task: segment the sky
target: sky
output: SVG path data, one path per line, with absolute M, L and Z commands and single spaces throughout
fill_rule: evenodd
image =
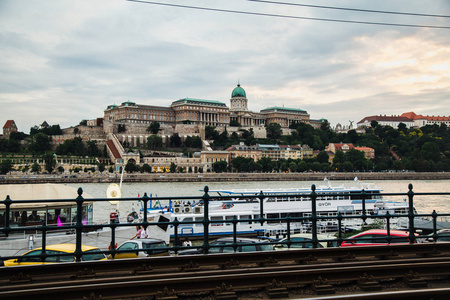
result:
M 333 19 L 366 22 L 450 27 L 450 17 L 417 16 L 319 8 L 241 0 L 163 0 L 155 2 L 224 10 L 297 17 L 290 18 L 176 7 L 121 0 L 42 0 L 38 1 L 16 0 L 0 0 L 0 124 L 12 118 L 22 132 L 29 133 L 31 127 L 46 121 L 51 125 L 58 124 L 63 128 L 77 125 L 81 120 L 102 117 L 107 105 L 130 101 L 145 105 L 169 106 L 173 101 L 187 97 L 225 102 L 229 107 L 231 92 L 238 83 L 246 90 L 249 110 L 255 111 L 274 106 L 302 109 L 309 113 L 311 119 L 327 118 L 333 128 L 338 123 L 348 127 L 350 121 L 358 122 L 366 116 L 379 115 L 399 115 L 413 110 L 416 114 L 450 116 L 450 28 L 435 28 L 347 23 L 297 18 Z M 278 2 L 329 6 L 347 8 L 450 16 L 450 1 L 444 0 L 337 0 L 281 0 Z

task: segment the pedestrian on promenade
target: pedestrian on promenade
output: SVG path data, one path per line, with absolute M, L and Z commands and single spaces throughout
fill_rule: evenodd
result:
M 136 226 L 137 233 L 136 231 L 136 234 L 129 240 L 132 240 L 136 238 L 138 239 L 141 238 L 142 232 L 143 231 L 144 231 L 142 227 L 140 226 Z

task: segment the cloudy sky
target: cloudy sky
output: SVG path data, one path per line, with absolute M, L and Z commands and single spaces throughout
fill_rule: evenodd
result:
M 230 94 L 238 82 L 246 90 L 250 110 L 256 111 L 273 106 L 282 106 L 306 110 L 312 119 L 327 118 L 333 127 L 338 123 L 348 125 L 350 120 L 357 122 L 366 116 L 384 114 L 390 115 L 413 111 L 418 114 L 450 116 L 450 29 L 334 22 L 184 8 L 121 0 L 42 0 L 38 1 L 16 0 L 0 0 L 0 123 L 13 118 L 21 131 L 29 134 L 30 127 L 46 121 L 50 124 L 60 124 L 63 128 L 78 124 L 81 120 L 102 117 L 106 106 L 130 100 L 139 104 L 169 106 L 171 102 L 186 97 L 221 101 L 229 105 Z M 328 9 L 240 0 L 162 0 L 157 2 L 223 10 L 320 19 L 334 19 L 364 22 L 450 27 L 450 1 L 446 0 L 337 0 L 280 0 L 284 2 L 395 12 L 402 12 L 448 16 L 437 17 L 374 13 L 346 10 Z

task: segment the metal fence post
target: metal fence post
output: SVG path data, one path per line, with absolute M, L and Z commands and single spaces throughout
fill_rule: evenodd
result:
M 210 197 L 208 193 L 209 189 L 208 186 L 205 186 L 204 189 L 205 194 L 203 196 L 204 216 L 203 220 L 204 230 L 204 238 L 203 245 L 204 253 L 208 253 L 209 251 L 209 201 Z
M 414 224 L 414 207 L 413 202 L 414 192 L 412 191 L 413 187 L 414 186 L 410 183 L 408 186 L 409 191 L 407 192 L 409 201 L 408 206 L 409 229 L 409 234 L 410 244 L 413 244 L 415 241 L 415 236 L 414 231 L 415 233 Z
M 362 189 L 362 219 L 365 226 L 366 222 L 367 216 L 366 213 L 366 193 L 364 189 Z
M 264 200 L 264 196 L 262 191 L 260 191 L 260 193 L 258 197 L 260 201 L 260 221 L 261 227 L 264 223 L 263 215 L 264 213 L 263 204 Z
M 317 216 L 316 205 L 317 193 L 315 192 L 316 188 L 315 184 L 313 184 L 311 188 L 312 192 L 311 192 L 312 218 L 312 238 L 313 248 L 317 248 L 318 241 L 317 238 Z
M 143 220 L 145 231 L 147 228 L 147 217 L 148 211 L 147 213 L 148 205 L 149 197 L 148 197 L 146 192 L 145 192 L 143 197 L 142 198 L 143 204 L 144 202 L 143 212 L 143 216 L 144 220 Z
M 174 252 L 177 253 L 178 253 L 179 247 L 180 242 L 179 244 L 178 230 L 179 222 L 177 217 L 176 216 L 172 224 L 174 228 L 174 240 L 173 244 Z
M 82 207 L 84 199 L 83 199 L 82 195 L 83 191 L 81 187 L 77 189 L 78 196 L 76 199 L 77 208 L 76 223 L 76 247 L 75 254 L 76 260 L 77 262 L 81 261 L 82 253 L 82 231 L 83 227 L 82 220 Z
M 436 241 L 438 236 L 437 235 L 437 218 L 438 214 L 437 214 L 436 210 L 433 210 L 432 215 L 431 214 L 433 221 L 433 239 L 435 243 Z
M 12 203 L 12 200 L 11 200 L 9 195 L 7 195 L 5 201 L 4 200 L 5 206 L 5 212 L 4 219 L 5 217 L 5 222 L 4 227 L 5 225 L 4 233 L 5 231 L 5 236 L 7 237 L 9 236 L 10 228 L 9 217 L 10 219 L 10 207 Z

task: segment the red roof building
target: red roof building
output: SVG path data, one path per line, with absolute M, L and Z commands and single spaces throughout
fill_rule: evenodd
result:
M 11 133 L 14 132 L 18 132 L 18 129 L 14 121 L 15 120 L 7 120 L 4 126 L 3 127 L 3 138 L 8 139 L 9 139 Z

